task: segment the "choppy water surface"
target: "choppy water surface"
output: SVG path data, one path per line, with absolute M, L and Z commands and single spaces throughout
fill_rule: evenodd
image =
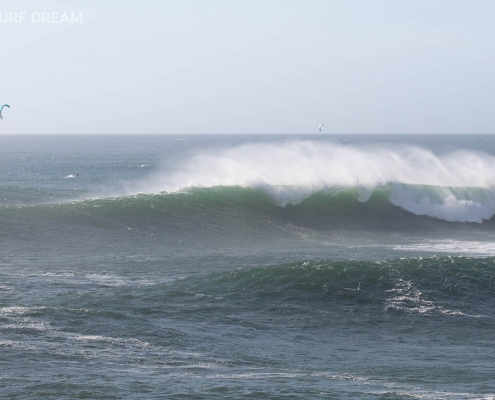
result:
M 373 398 L 490 399 L 495 397 L 495 287 L 495 137 L 490 135 L 216 136 L 0 136 L 0 395 L 5 398 L 254 398 Z

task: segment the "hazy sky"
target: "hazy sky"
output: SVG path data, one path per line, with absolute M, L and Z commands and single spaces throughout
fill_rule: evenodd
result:
M 0 22 L 7 12 L 27 12 L 27 20 L 20 23 L 0 23 L 1 48 L 0 63 L 0 104 L 9 103 L 11 108 L 3 112 L 4 120 L 0 120 L 0 133 L 313 133 L 323 121 L 326 133 L 495 133 L 495 1 L 491 0 L 107 0 L 64 1 L 60 0 L 1 0 L 0 5 Z M 31 22 L 32 15 L 42 12 L 83 13 L 83 24 L 44 24 Z

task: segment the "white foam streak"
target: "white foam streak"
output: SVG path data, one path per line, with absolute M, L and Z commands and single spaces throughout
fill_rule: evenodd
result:
M 480 222 L 491 218 L 495 213 L 495 157 L 488 154 L 464 151 L 438 156 L 426 149 L 411 146 L 395 147 L 382 145 L 376 146 L 346 146 L 335 143 L 322 143 L 310 141 L 293 141 L 282 144 L 250 144 L 223 150 L 201 152 L 189 160 L 177 173 L 156 175 L 137 191 L 146 193 L 173 192 L 192 187 L 236 186 L 260 189 L 272 196 L 280 206 L 299 203 L 314 193 L 323 191 L 332 194 L 355 187 L 358 200 L 367 202 L 376 188 L 385 188 L 389 191 L 391 203 L 417 215 L 426 215 L 447 221 L 466 222 Z
M 413 251 L 437 253 L 442 253 L 471 256 L 476 257 L 491 257 L 495 256 L 495 249 L 492 241 L 484 241 L 486 242 L 474 241 L 448 240 L 433 240 L 429 239 L 418 243 L 410 244 L 392 245 L 391 247 L 400 251 Z

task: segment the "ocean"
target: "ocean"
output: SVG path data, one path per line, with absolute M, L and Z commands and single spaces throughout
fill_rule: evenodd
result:
M 49 399 L 129 399 L 495 399 L 495 135 L 0 135 L 0 398 Z

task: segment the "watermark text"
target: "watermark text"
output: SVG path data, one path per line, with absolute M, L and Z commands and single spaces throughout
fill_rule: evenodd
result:
M 21 24 L 25 23 L 40 24 L 82 24 L 84 21 L 84 16 L 82 12 L 6 12 L 0 12 L 0 24 Z

